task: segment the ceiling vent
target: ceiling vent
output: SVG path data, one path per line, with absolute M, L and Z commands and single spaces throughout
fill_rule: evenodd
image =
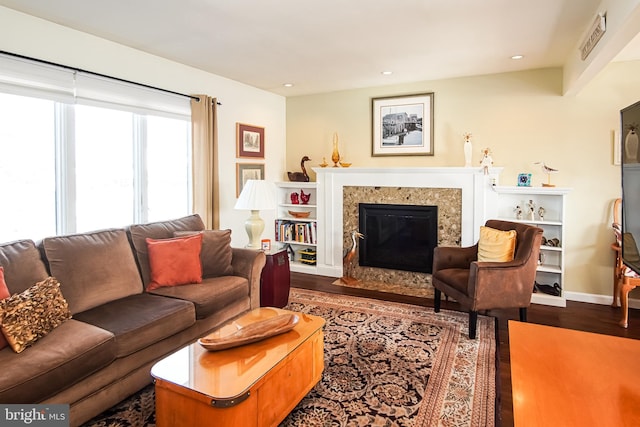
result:
M 599 14 L 596 18 L 589 30 L 584 41 L 583 42 L 580 47 L 581 57 L 582 60 L 585 60 L 605 33 L 606 29 L 606 13 L 602 14 Z

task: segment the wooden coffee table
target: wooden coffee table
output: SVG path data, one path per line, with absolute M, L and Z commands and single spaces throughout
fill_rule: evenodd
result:
M 151 373 L 155 380 L 156 406 L 156 422 L 158 427 L 181 426 L 277 426 L 321 378 L 324 364 L 323 326 L 325 322 L 323 318 L 296 312 L 300 320 L 292 330 L 254 343 L 219 351 L 208 351 L 197 343 L 193 343 L 161 360 L 153 366 Z M 245 325 L 255 321 L 290 312 L 275 308 L 258 308 L 234 320 L 234 325 Z

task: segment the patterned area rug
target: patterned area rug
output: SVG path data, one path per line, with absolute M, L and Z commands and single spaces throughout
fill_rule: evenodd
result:
M 494 426 L 496 410 L 496 341 L 495 319 L 479 315 L 477 340 L 468 340 L 468 314 L 443 310 L 437 314 L 431 308 L 296 289 L 292 289 L 288 309 L 321 316 L 327 320 L 325 327 L 325 368 L 322 379 L 283 422 L 280 426 L 406 426 L 421 427 L 444 426 Z M 153 390 L 150 386 L 85 425 L 95 427 L 156 426 L 153 411 Z

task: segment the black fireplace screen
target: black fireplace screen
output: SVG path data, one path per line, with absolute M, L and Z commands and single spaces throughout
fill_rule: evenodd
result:
M 360 241 L 359 258 L 359 265 L 416 272 L 432 273 L 433 250 L 437 245 L 437 206 L 370 204 L 360 203 L 359 208 L 359 230 L 366 236 Z

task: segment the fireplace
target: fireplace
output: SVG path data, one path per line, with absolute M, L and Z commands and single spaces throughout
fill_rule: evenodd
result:
M 433 250 L 438 244 L 438 206 L 390 204 L 359 203 L 359 229 L 365 236 L 359 247 L 359 265 L 363 266 L 424 273 L 431 273 L 433 260 Z

